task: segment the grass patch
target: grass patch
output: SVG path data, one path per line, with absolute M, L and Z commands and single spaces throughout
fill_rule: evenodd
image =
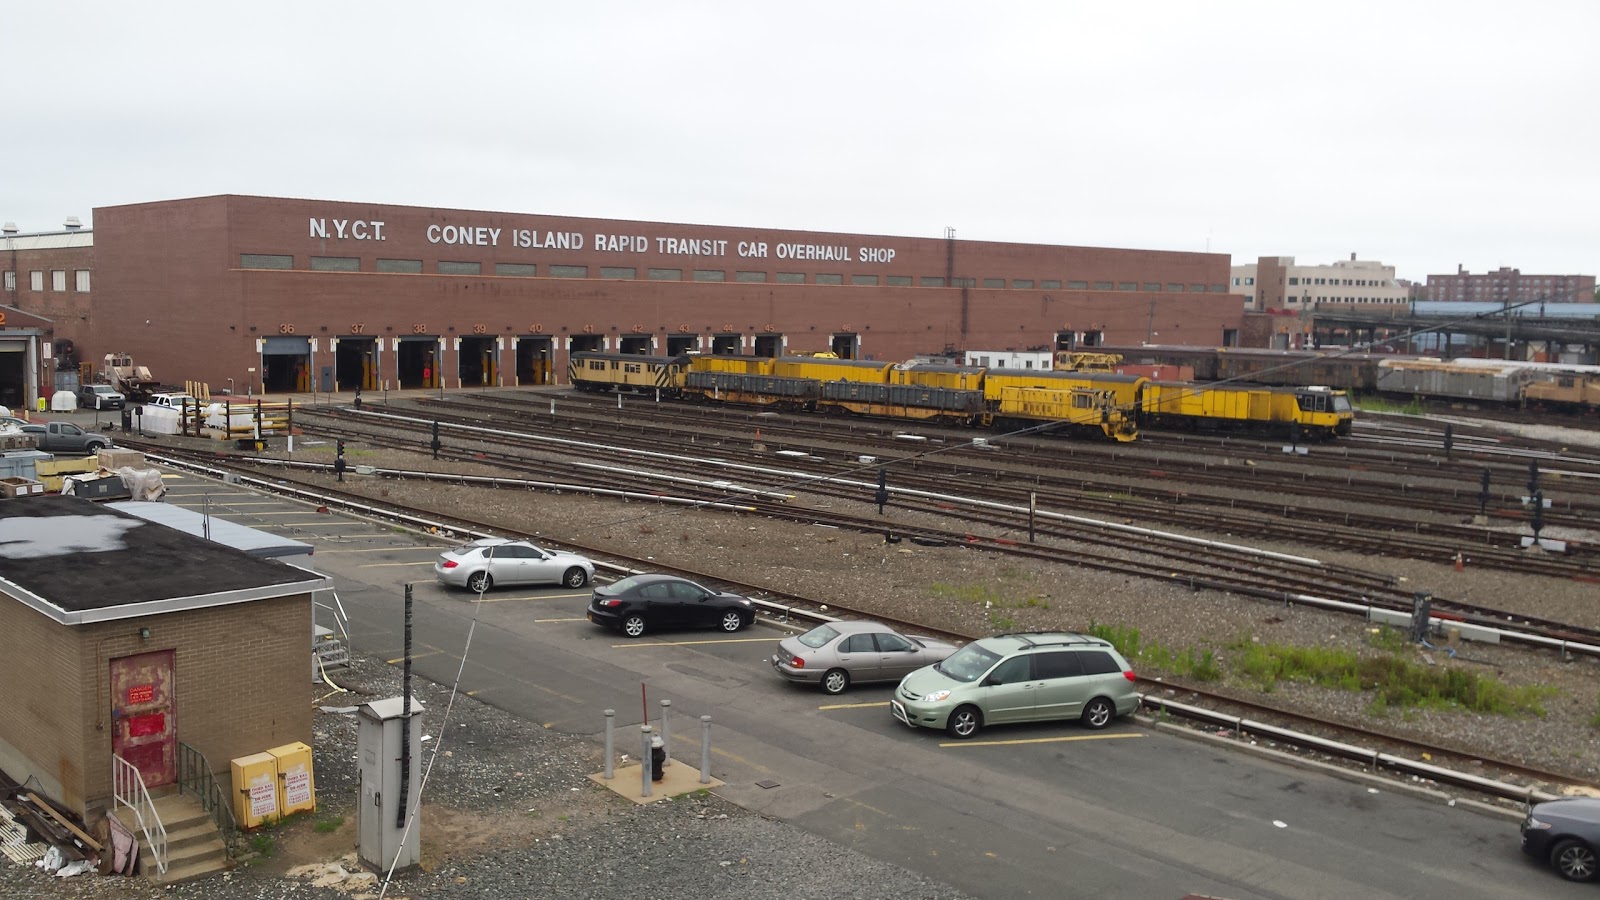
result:
M 249 843 L 250 850 L 263 858 L 274 855 L 276 847 L 276 838 L 269 834 L 256 834 L 251 836 Z
M 1307 683 L 1340 690 L 1372 692 L 1373 700 L 1368 709 L 1378 715 L 1399 708 L 1457 709 L 1504 716 L 1544 716 L 1543 700 L 1560 692 L 1553 688 L 1540 686 L 1511 687 L 1497 679 L 1463 669 L 1423 665 L 1397 652 L 1366 658 L 1352 651 L 1323 647 L 1302 647 L 1258 643 L 1245 635 L 1228 648 L 1234 652 L 1231 662 L 1234 674 L 1264 692 L 1271 692 L 1280 681 Z
M 326 834 L 334 832 L 341 828 L 345 822 L 345 818 L 341 816 L 316 822 L 313 827 L 314 832 L 321 834 Z
M 1106 640 L 1137 669 L 1146 666 L 1168 673 L 1203 681 L 1218 681 L 1224 674 L 1213 650 L 1190 647 L 1175 650 L 1154 642 L 1145 643 L 1138 629 L 1127 626 L 1114 626 L 1091 623 L 1086 633 Z

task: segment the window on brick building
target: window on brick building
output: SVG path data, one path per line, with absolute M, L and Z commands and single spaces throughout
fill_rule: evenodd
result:
M 817 274 L 815 277 L 815 284 L 838 285 L 843 285 L 843 278 L 842 274 Z
M 1088 290 L 1088 282 L 1079 280 L 1067 281 L 1067 288 L 1073 290 Z
M 1005 280 L 1002 278 L 985 278 L 983 281 L 983 287 L 987 289 L 996 289 L 1005 287 Z
M 919 286 L 926 287 L 945 287 L 945 281 L 943 277 L 931 276 L 921 276 L 919 279 Z
M 612 279 L 631 280 L 636 278 L 636 267 L 601 267 L 599 276 L 603 279 Z
M 1168 292 L 1184 292 L 1184 285 L 1181 283 L 1167 283 L 1166 288 Z M 1247 279 L 1247 283 L 1252 280 Z
M 876 275 L 851 275 L 851 285 L 868 286 L 876 286 L 879 282 L 879 277 Z
M 777 283 L 800 284 L 805 283 L 805 277 L 804 273 L 798 273 L 778 272 L 776 278 Z
M 1013 289 L 1032 289 L 1034 286 L 1034 281 L 1027 279 L 1013 279 L 1011 285 Z
M 41 292 L 44 290 L 43 271 L 30 271 L 30 290 L 34 292 Z
M 1111 290 L 1113 287 L 1113 283 L 1109 281 L 1096 281 L 1092 284 L 1095 290 Z
M 1139 285 L 1135 282 L 1119 282 L 1117 285 L 1117 290 L 1122 291 L 1136 291 Z
M 293 255 L 262 254 L 240 254 L 240 267 L 247 269 L 293 269 Z
M 890 286 L 911 286 L 913 282 L 911 276 L 897 275 L 890 275 L 886 277 L 886 284 Z
M 976 286 L 976 279 L 972 278 L 952 278 L 950 282 L 950 287 L 963 288 L 972 288 Z
M 1161 283 L 1143 283 L 1142 290 L 1146 292 L 1159 292 L 1161 289 Z
M 682 281 L 682 271 L 679 269 L 657 268 L 649 268 L 647 271 L 647 276 L 649 280 L 657 280 L 678 281 Z
M 51 277 L 52 291 L 59 292 L 65 292 L 67 288 L 66 285 L 66 270 L 51 270 Z
M 451 261 L 441 261 L 436 264 L 438 274 L 463 275 L 481 275 L 481 263 L 477 262 Z
M 697 282 L 725 282 L 725 272 L 721 270 L 693 270 L 693 280 Z
M 359 258 L 341 257 L 326 257 L 312 256 L 311 261 L 311 270 L 316 271 L 341 271 L 352 272 L 359 271 Z
M 76 291 L 80 293 L 86 293 L 90 292 L 91 278 L 91 274 L 90 270 L 75 270 L 76 287 Z
M 494 267 L 494 275 L 504 277 L 536 277 L 537 271 L 536 265 L 532 264 L 500 263 L 496 263 Z
M 763 271 L 736 271 L 736 281 L 750 283 L 763 283 L 767 281 L 767 273 Z
M 375 260 L 375 271 L 381 273 L 404 274 L 420 274 L 423 270 L 422 260 L 392 259 L 380 259 Z M 497 265 L 496 274 L 503 274 Z
M 563 278 L 588 278 L 588 266 L 562 265 L 550 265 L 547 270 L 550 277 Z
M 15 292 L 16 288 L 16 273 L 13 271 L 6 271 L 4 274 L 4 290 L 8 292 Z

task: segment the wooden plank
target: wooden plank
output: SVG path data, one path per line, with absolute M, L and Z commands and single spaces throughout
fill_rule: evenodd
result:
M 32 792 L 27 792 L 26 797 L 82 841 L 87 846 L 98 852 L 102 850 L 102 845 L 79 828 L 59 812 L 51 805 L 45 802 Z

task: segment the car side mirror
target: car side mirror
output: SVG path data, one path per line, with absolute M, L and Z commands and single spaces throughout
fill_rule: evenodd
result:
M 995 676 L 991 676 L 985 680 L 985 686 L 999 686 L 1004 684 L 1005 682 L 1002 677 Z

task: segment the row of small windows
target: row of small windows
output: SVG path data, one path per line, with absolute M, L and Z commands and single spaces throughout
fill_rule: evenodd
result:
M 1288 277 L 1288 284 L 1292 286 L 1304 285 L 1359 286 L 1366 287 L 1391 286 L 1391 282 L 1368 279 L 1341 279 L 1334 278 Z
M 1066 281 L 1065 288 L 1072 290 L 1103 290 L 1161 292 L 1226 293 L 1226 285 L 1193 283 Z M 247 269 L 294 269 L 294 257 L 289 255 L 241 254 L 240 266 Z M 312 257 L 310 268 L 314 271 L 360 272 L 359 257 Z M 913 277 L 904 275 L 863 275 L 849 275 L 849 284 L 861 286 L 913 286 Z M 382 273 L 420 274 L 424 270 L 422 260 L 376 259 L 375 271 Z M 484 275 L 483 264 L 478 262 L 438 261 L 436 273 L 450 275 Z M 971 288 L 979 287 L 979 279 L 922 276 L 915 279 L 916 286 Z M 503 277 L 537 277 L 537 266 L 531 264 L 494 263 L 492 275 Z M 1014 289 L 1061 290 L 1064 281 L 1056 279 L 1012 279 L 1009 286 Z M 589 266 L 546 265 L 546 276 L 560 278 L 589 278 Z M 598 271 L 598 278 L 612 280 L 637 280 L 637 267 L 601 266 Z M 651 267 L 645 270 L 646 280 L 684 281 L 684 270 Z M 690 270 L 690 279 L 697 282 L 727 282 L 727 272 L 722 270 Z M 766 283 L 769 274 L 763 271 L 737 271 L 733 281 L 747 283 Z M 846 283 L 844 274 L 817 273 L 811 282 L 820 285 L 842 285 Z M 806 273 L 778 272 L 773 280 L 777 283 L 805 284 Z M 1003 289 L 1007 287 L 1007 279 L 985 278 L 980 281 L 984 289 Z
M 78 293 L 89 293 L 91 288 L 91 270 L 74 270 L 74 291 Z M 51 292 L 67 292 L 67 270 L 50 270 Z M 41 270 L 32 270 L 30 274 L 29 291 L 42 293 L 45 289 L 45 272 Z M 17 272 L 7 270 L 4 274 L 4 291 L 14 293 L 17 289 Z

